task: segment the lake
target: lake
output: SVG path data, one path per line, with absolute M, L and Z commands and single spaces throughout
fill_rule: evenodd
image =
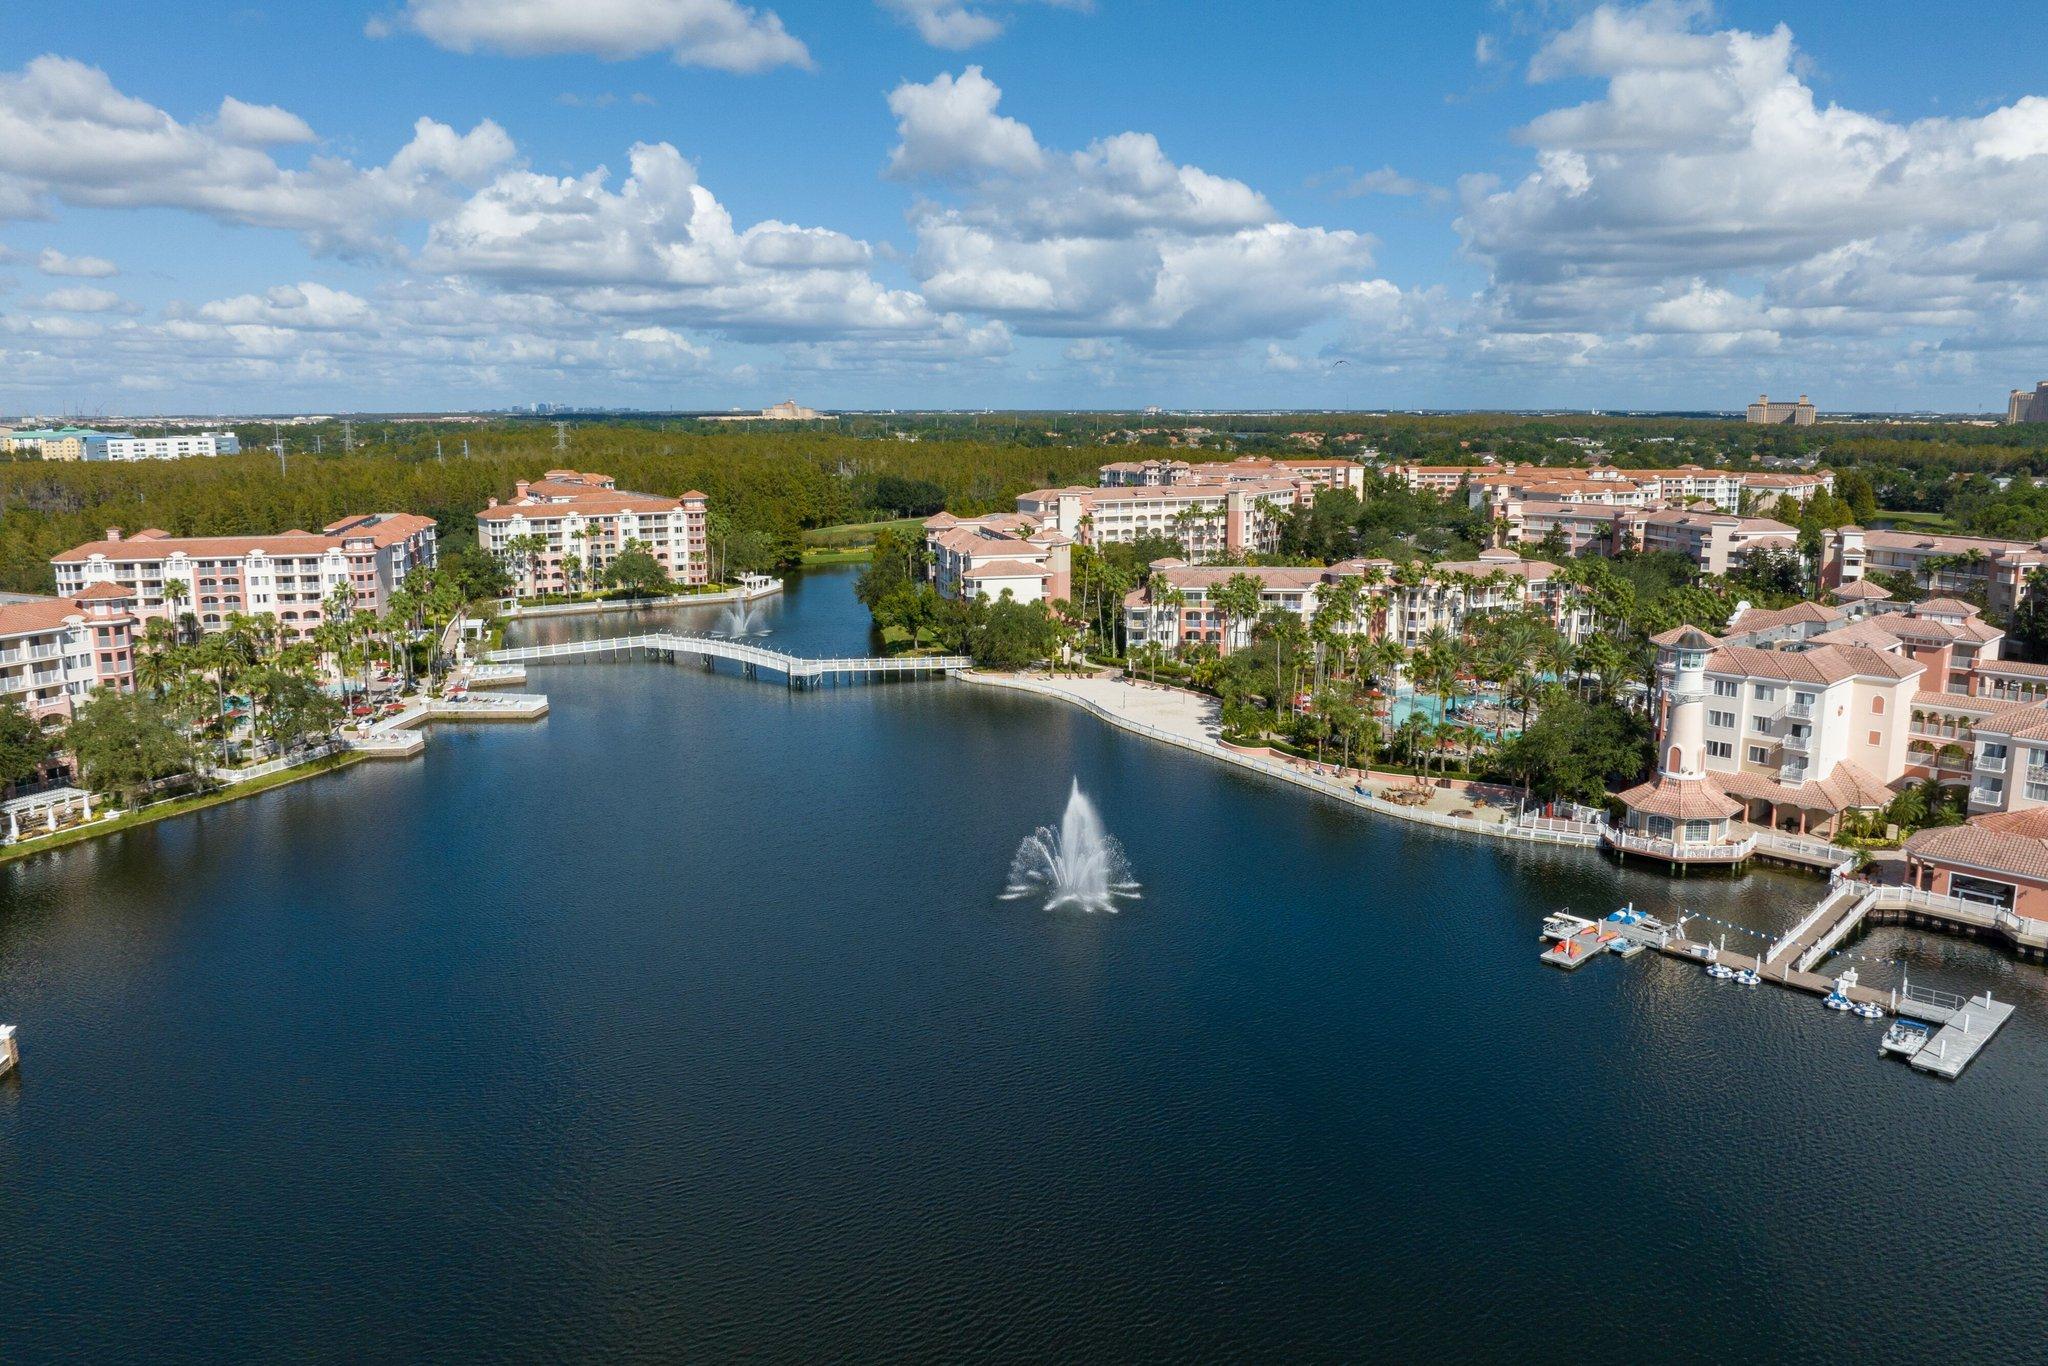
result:
M 1768 934 L 1796 920 L 1824 885 L 1786 872 L 1676 881 L 1580 851 L 1512 848 L 1410 828 L 1119 732 L 1061 703 L 938 681 L 803 692 L 697 668 L 633 661 L 533 668 L 553 712 L 539 725 L 437 729 L 419 761 L 368 765 L 0 869 L 0 1018 L 21 1026 L 23 1068 L 0 1084 L 0 1361 L 579 1358 L 1350 1358 L 2035 1361 L 2048 1272 L 2039 1230 L 2048 1180 L 2048 978 L 1989 949 L 1895 928 L 1853 942 L 1867 980 L 1997 992 L 2020 1013 L 1957 1085 L 1878 1059 L 1880 1031 L 1785 990 L 1735 988 L 1653 954 L 1563 974 L 1537 964 L 1537 927 L 1549 910 L 1690 909 Z M 1012 853 L 1034 826 L 1054 821 L 1078 778 L 1144 887 L 1119 915 L 1091 915 L 1001 899 Z M 764 644 L 810 656 L 869 649 L 850 571 L 824 571 L 763 612 Z M 523 640 L 716 625 L 716 608 L 522 625 Z

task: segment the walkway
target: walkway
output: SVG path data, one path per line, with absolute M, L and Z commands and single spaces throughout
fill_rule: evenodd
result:
M 1598 827 L 1578 822 L 1518 818 L 1511 793 L 1464 782 L 1418 789 L 1413 777 L 1346 769 L 1332 762 L 1321 766 L 1266 750 L 1226 746 L 1220 739 L 1220 706 L 1214 699 L 1180 689 L 1099 675 L 1077 677 L 961 672 L 963 681 L 1052 697 L 1080 705 L 1119 728 L 1303 787 L 1340 801 L 1411 823 L 1522 843 L 1597 846 Z M 1426 800 L 1413 803 L 1390 800 L 1389 794 L 1405 795 L 1413 790 L 1427 792 Z
M 942 677 L 970 668 L 972 661 L 964 656 L 852 657 L 809 660 L 729 638 L 662 632 L 642 635 L 496 650 L 484 656 L 492 664 L 523 664 L 628 655 L 643 652 L 649 657 L 676 660 L 686 657 L 704 660 L 725 659 L 740 663 L 750 675 L 761 669 L 782 676 L 791 688 L 884 679 Z

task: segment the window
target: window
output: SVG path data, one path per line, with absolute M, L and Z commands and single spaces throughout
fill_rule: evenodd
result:
M 1815 694 L 1804 692 L 1795 692 L 1793 699 L 1796 704 L 1804 706 L 1811 706 L 1816 700 Z
M 1732 728 L 1736 722 L 1736 717 L 1733 712 L 1719 711 L 1708 711 L 1708 723 L 1713 726 L 1725 728 Z
M 1730 698 L 1738 696 L 1740 691 L 1739 685 L 1732 680 L 1716 679 L 1712 681 L 1714 696 Z
M 1885 709 L 1883 697 L 1878 696 L 1872 698 L 1872 715 L 1882 715 Z
M 1756 700 L 1766 702 L 1775 700 L 1776 689 L 1773 685 L 1755 684 L 1753 690 L 1753 695 Z
M 1770 718 L 1759 715 L 1751 717 L 1751 732 L 1758 734 L 1770 734 Z
M 1708 741 L 1705 746 L 1707 754 L 1711 757 L 1727 759 L 1732 757 L 1733 747 L 1730 742 L 1722 741 Z
M 1748 748 L 1748 757 L 1750 762 L 1758 764 L 1769 763 L 1769 750 L 1766 746 L 1753 745 Z
M 1878 747 L 1882 744 L 1881 733 L 1877 731 L 1872 731 L 1868 733 L 1868 739 L 1867 743 L 1872 747 Z

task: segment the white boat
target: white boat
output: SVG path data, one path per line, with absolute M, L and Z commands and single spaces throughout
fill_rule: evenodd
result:
M 1917 1021 L 1898 1019 L 1888 1028 L 1880 1044 L 1880 1053 L 1910 1057 L 1918 1052 L 1928 1041 L 1931 1035 L 1929 1027 Z
M 1762 979 L 1758 971 L 1752 967 L 1746 967 L 1735 972 L 1734 979 L 1738 984 L 1749 986 L 1759 985 Z
M 1563 940 L 1572 938 L 1593 926 L 1593 921 L 1561 911 L 1547 916 L 1542 925 L 1540 937 L 1545 940 Z
M 1736 970 L 1722 963 L 1715 962 L 1706 967 L 1706 972 L 1709 977 L 1722 980 L 1731 979 L 1737 976 Z
M 1882 1019 L 1886 1012 L 1882 1007 L 1870 1002 L 1858 1002 L 1851 1007 L 1853 1013 L 1863 1019 Z
M 1853 1008 L 1848 997 L 1838 990 L 1830 993 L 1822 1002 L 1826 1008 L 1837 1011 L 1847 1011 Z

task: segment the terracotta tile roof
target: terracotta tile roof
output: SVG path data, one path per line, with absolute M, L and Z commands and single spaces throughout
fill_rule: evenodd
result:
M 1792 787 L 1751 771 L 1713 775 L 1724 790 L 1731 795 L 1752 800 L 1763 800 L 1830 812 L 1881 807 L 1895 794 L 1884 782 L 1866 769 L 1847 761 L 1835 763 L 1827 777 Z
M 629 512 L 644 513 L 679 510 L 682 506 L 682 499 L 619 491 L 585 489 L 559 501 L 545 502 L 516 502 L 483 509 L 476 515 L 483 521 L 541 520 L 575 516 L 610 516 Z
M 1827 644 L 1813 649 L 1797 651 L 1773 651 L 1744 646 L 1723 646 L 1707 660 L 1707 672 L 1777 679 L 1792 682 L 1829 684 L 1856 677 L 1903 680 L 1923 674 L 1926 666 L 1914 660 L 1862 647 Z
M 70 597 L 38 597 L 18 602 L 0 603 L 0 638 L 43 633 L 63 628 L 70 620 L 87 616 L 83 604 L 88 602 L 131 598 L 133 594 L 103 580 Z
M 1632 811 L 1679 820 L 1718 820 L 1734 816 L 1742 810 L 1740 803 L 1728 797 L 1713 779 L 1678 780 L 1661 777 L 1619 793 L 1619 799 Z
M 1837 609 L 1810 602 L 1803 602 L 1781 609 L 1747 608 L 1728 625 L 1729 634 L 1761 632 L 1788 625 L 1834 623 L 1844 620 L 1844 613 Z
M 2016 677 L 2048 677 L 2048 664 L 2034 663 L 2020 661 L 1991 660 L 1977 662 L 1976 671 L 1982 673 Z
M 1936 597 L 1926 599 L 1912 605 L 1906 610 L 1913 615 L 1952 615 L 1971 618 L 1981 615 L 1980 610 L 1974 605 L 1966 601 L 1951 597 Z
M 1815 644 L 1835 644 L 1866 647 L 1883 651 L 1896 651 L 1901 643 L 1898 637 L 1880 624 L 1878 619 L 1874 618 L 1845 624 L 1817 634 L 1808 639 Z
M 1050 571 L 1041 564 L 1033 564 L 1013 559 L 997 559 L 962 571 L 962 579 L 1026 577 L 1045 578 L 1050 577 Z
M 1719 639 L 1691 625 L 1684 625 L 1650 636 L 1651 643 L 1661 646 L 1675 646 L 1696 649 L 1714 649 L 1721 645 Z
M 1235 575 L 1247 575 L 1257 580 L 1263 588 L 1271 590 L 1304 589 L 1317 586 L 1324 581 L 1327 571 L 1322 569 L 1273 566 L 1219 566 L 1174 567 L 1161 571 L 1170 585 L 1179 588 L 1220 586 Z
M 1904 847 L 1912 856 L 1935 863 L 1960 864 L 2004 873 L 2037 882 L 2048 882 L 2048 807 L 2016 812 L 2004 812 L 1972 819 L 1964 825 L 1921 830 L 1908 837 Z
M 1889 591 L 1866 579 L 1858 579 L 1831 589 L 1831 596 L 1842 602 L 1888 600 L 1893 596 Z

